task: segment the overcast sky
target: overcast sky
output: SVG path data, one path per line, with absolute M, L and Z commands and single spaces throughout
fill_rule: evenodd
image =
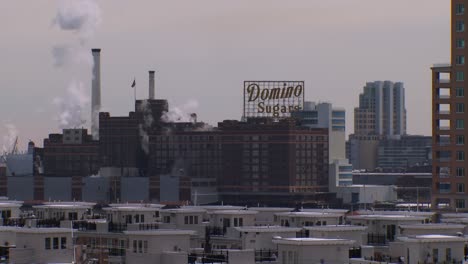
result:
M 102 107 L 113 115 L 127 115 L 133 108 L 133 92 L 129 86 L 136 76 L 138 98 L 146 98 L 148 82 L 147 70 L 156 69 L 156 98 L 167 98 L 171 106 L 180 106 L 194 100 L 198 102 L 197 112 L 200 120 L 213 124 L 224 119 L 239 119 L 242 112 L 243 80 L 305 80 L 306 100 L 332 102 L 334 106 L 343 107 L 347 110 L 347 134 L 353 132 L 353 108 L 358 105 L 358 96 L 367 81 L 382 80 L 403 81 L 406 89 L 406 105 L 408 117 L 408 133 L 431 135 L 431 75 L 430 68 L 433 63 L 448 62 L 450 51 L 450 0 L 332 0 L 326 1 L 306 0 L 302 1 L 244 0 L 227 1 L 215 0 L 158 1 L 152 0 L 98 0 L 102 19 L 94 35 L 83 44 L 87 48 L 101 48 L 102 94 Z M 65 32 L 52 23 L 57 11 L 57 1 L 33 1 L 3 0 L 0 4 L 0 140 L 7 135 L 6 124 L 14 125 L 19 134 L 22 149 L 29 138 L 42 145 L 42 140 L 50 133 L 60 131 L 57 119 L 61 110 L 53 103 L 55 98 L 65 98 L 71 80 L 83 81 L 88 95 L 90 90 L 91 76 L 88 70 L 55 66 L 51 50 L 54 46 L 75 41 L 73 33 Z M 89 108 L 83 117 L 89 121 Z

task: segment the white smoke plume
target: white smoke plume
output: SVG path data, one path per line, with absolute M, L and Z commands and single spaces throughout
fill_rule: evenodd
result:
M 143 113 L 144 123 L 139 125 L 139 134 L 141 137 L 141 146 L 144 152 L 147 154 L 149 153 L 149 140 L 148 131 L 151 127 L 154 121 L 152 115 L 152 114 L 148 100 L 142 100 L 142 103 L 139 105 L 137 110 L 142 113 Z
M 18 133 L 18 131 L 15 125 L 10 123 L 8 123 L 4 125 L 6 132 L 6 133 L 2 138 L 3 143 L 2 144 L 2 153 L 6 153 L 12 151 L 12 148 L 15 141 L 17 137 Z
M 81 41 L 85 41 L 92 37 L 101 21 L 101 10 L 96 0 L 60 0 L 58 3 L 58 8 L 56 16 L 53 20 L 53 24 L 58 26 L 61 30 L 70 31 L 78 35 Z
M 72 81 L 67 89 L 67 95 L 63 98 L 55 98 L 53 101 L 54 104 L 59 107 L 60 113 L 57 119 L 60 128 L 77 128 L 82 127 L 85 123 L 87 121 L 82 118 L 82 112 L 85 107 L 89 105 L 89 97 L 86 92 L 85 86 L 82 82 Z
M 92 55 L 90 53 L 88 49 L 81 45 L 77 46 L 73 46 L 65 44 L 55 45 L 57 46 L 52 47 L 52 53 L 54 60 L 54 66 L 58 68 L 82 64 L 91 67 L 93 63 L 92 59 Z
M 72 38 L 70 44 L 57 44 L 52 47 L 52 53 L 54 61 L 54 66 L 61 68 L 74 68 L 81 65 L 88 67 L 90 73 L 93 63 L 92 57 L 89 47 L 87 47 L 87 43 L 96 31 L 98 26 L 101 22 L 101 10 L 96 0 L 59 0 L 58 5 L 57 12 L 52 22 L 52 24 L 62 31 L 71 32 L 76 39 Z M 84 85 L 84 81 L 72 81 L 67 88 L 64 98 L 54 98 L 54 104 L 60 108 L 60 113 L 57 118 L 60 128 L 81 127 L 87 122 L 82 116 L 85 108 L 89 103 L 89 87 Z
M 162 121 L 167 123 L 176 122 L 194 122 L 194 119 L 192 115 L 195 111 L 192 111 L 196 109 L 199 107 L 198 101 L 192 99 L 187 102 L 181 106 L 176 107 L 169 109 L 169 111 L 164 113 L 161 118 Z

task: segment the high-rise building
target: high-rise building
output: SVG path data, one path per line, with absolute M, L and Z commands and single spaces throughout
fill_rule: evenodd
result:
M 374 135 L 391 137 L 396 136 L 400 136 L 406 134 L 406 115 L 404 91 L 403 83 L 400 82 L 394 83 L 390 81 L 367 82 L 363 92 L 359 95 L 359 107 L 355 108 L 355 135 Z
M 303 110 L 292 112 L 291 116 L 297 119 L 301 126 L 312 128 L 324 128 L 328 129 L 329 141 L 329 184 L 331 189 L 337 186 L 352 185 L 352 179 L 351 175 L 352 171 L 352 167 L 346 157 L 346 114 L 344 108 L 333 108 L 331 103 L 321 102 L 323 103 L 305 102 Z
M 374 170 L 377 166 L 377 161 L 378 147 L 380 140 L 393 138 L 397 139 L 406 134 L 406 115 L 404 91 L 403 83 L 400 82 L 394 83 L 390 81 L 377 81 L 366 83 L 363 92 L 359 97 L 359 107 L 355 108 L 354 113 L 354 134 L 350 135 L 349 140 L 349 159 L 354 169 L 359 169 Z
M 468 167 L 465 156 L 468 151 L 464 138 L 468 136 L 465 124 L 468 119 L 465 112 L 465 106 L 468 102 L 464 92 L 466 85 L 465 76 L 468 76 L 468 69 L 465 64 L 465 59 L 467 52 L 465 44 L 468 37 L 466 30 L 467 14 L 465 10 L 465 0 L 451 0 L 451 64 L 437 64 L 432 67 L 432 107 L 433 183 L 433 192 L 432 200 L 433 208 L 446 208 L 467 211 L 467 191 L 466 186 L 468 182 L 466 175 Z
M 333 160 L 340 159 L 346 159 L 345 138 L 345 131 L 346 125 L 345 119 L 346 117 L 344 108 L 333 108 L 331 103 L 321 102 L 323 103 L 305 102 L 303 110 L 292 112 L 291 116 L 298 119 L 301 126 L 312 128 L 327 128 L 329 132 L 329 156 L 330 164 Z

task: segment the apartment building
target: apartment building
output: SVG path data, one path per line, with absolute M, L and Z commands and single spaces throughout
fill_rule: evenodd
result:
M 433 208 L 464 211 L 468 209 L 466 187 L 468 183 L 466 172 L 468 168 L 466 160 L 466 153 L 468 153 L 468 145 L 464 142 L 467 134 L 465 106 L 467 102 L 465 95 L 465 83 L 468 76 L 468 69 L 465 64 L 466 49 L 465 44 L 467 37 L 466 29 L 467 15 L 465 8 L 466 3 L 461 0 L 451 0 L 451 64 L 435 64 L 432 68 L 432 148 L 433 164 L 432 168 L 433 176 L 432 201 Z

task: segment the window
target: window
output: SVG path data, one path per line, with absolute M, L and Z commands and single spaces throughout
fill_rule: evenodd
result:
M 46 250 L 50 250 L 51 248 L 51 238 L 45 238 L 45 248 Z
M 465 56 L 461 55 L 457 55 L 459 56 L 456 56 L 456 64 L 459 65 L 464 65 L 465 63 Z
M 238 218 L 234 218 L 234 227 L 237 227 L 238 225 Z
M 438 263 L 438 258 L 439 260 L 438 255 L 438 250 L 437 248 L 433 248 L 432 253 L 432 259 L 433 263 Z
M 239 226 L 243 226 L 243 218 L 239 218 Z
M 456 75 L 456 81 L 464 81 L 464 72 L 458 72 L 457 70 Z
M 459 161 L 463 161 L 465 160 L 464 151 L 457 151 L 456 154 L 456 160 Z
M 447 262 L 451 262 L 452 258 L 451 248 L 446 248 L 446 260 Z
M 59 241 L 58 237 L 54 237 L 53 240 L 53 249 L 58 249 L 59 247 Z
M 465 200 L 463 199 L 456 199 L 455 202 L 456 208 L 465 208 Z
M 163 222 L 166 223 L 170 223 L 170 216 L 164 216 L 163 218 Z
M 459 113 L 464 113 L 464 103 L 456 103 L 456 112 Z
M 465 46 L 465 40 L 463 39 L 457 39 L 456 42 L 456 47 L 459 48 L 464 48 Z
M 464 145 L 464 135 L 456 135 L 456 144 L 459 145 Z
M 142 240 L 139 240 L 138 243 L 138 249 L 139 253 L 143 253 L 143 244 Z
M 66 237 L 61 237 L 61 249 L 66 249 L 67 247 L 67 241 Z
M 463 32 L 464 30 L 464 22 L 462 21 L 457 21 L 456 24 L 456 31 L 459 32 Z
M 464 4 L 457 4 L 456 7 L 456 15 L 460 15 L 464 14 L 465 8 L 464 9 Z
M 133 240 L 133 253 L 137 253 L 137 241 L 135 240 Z
M 184 224 L 187 224 L 185 225 L 189 224 L 189 218 L 190 217 L 186 216 L 184 218 Z
M 463 167 L 457 167 L 456 170 L 456 176 L 459 177 L 464 177 L 465 175 L 465 171 Z
M 458 88 L 455 88 L 456 96 L 457 97 L 464 97 L 464 88 L 460 87 L 456 87 Z
M 440 182 L 439 185 L 439 189 L 440 193 L 449 193 L 451 188 L 451 184 L 448 182 Z
M 148 251 L 148 241 L 144 241 L 144 253 L 147 253 Z
M 460 193 L 464 193 L 465 191 L 465 187 L 464 183 L 457 183 L 457 192 Z
M 140 222 L 143 223 L 144 223 L 144 216 L 142 213 L 140 216 Z
M 136 215 L 135 216 L 135 223 L 139 223 L 140 222 L 140 218 L 138 214 Z
M 456 122 L 456 129 L 464 129 L 464 120 L 462 119 L 457 119 Z
M 198 224 L 198 216 L 194 216 L 194 224 Z

